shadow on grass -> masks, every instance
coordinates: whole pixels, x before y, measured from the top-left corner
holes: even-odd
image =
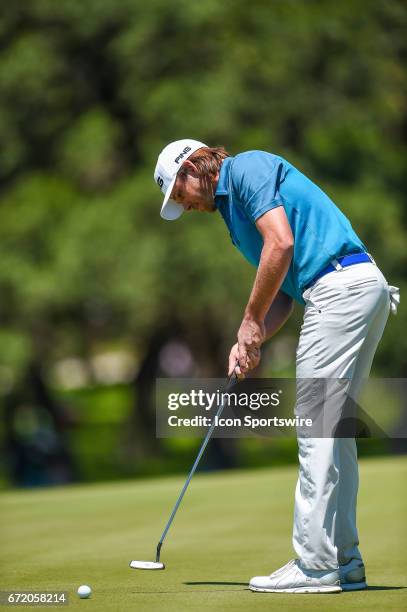
[[[368,585],[367,590],[373,591],[375,590],[379,591],[380,590],[398,590],[407,588],[404,586],[374,586]]]
[[[245,588],[233,589],[218,589],[206,590],[200,589],[195,591],[195,594],[206,593],[234,592],[237,591],[249,590],[247,583],[237,582],[223,582],[204,581],[200,582],[185,582],[182,584],[189,586],[215,586],[239,586]],[[179,591],[175,590],[171,591],[159,591],[156,590],[152,591],[137,591],[132,594],[170,594],[191,593],[191,590],[183,590]],[[401,590],[407,588],[404,586],[370,586],[364,591]],[[352,593],[358,593],[361,591],[341,591],[345,594]],[[335,593],[337,596],[339,593]]]
[[[184,582],[183,584],[190,586],[211,585],[224,585],[239,586],[248,587],[248,583],[236,582],[223,582],[203,581],[198,582]],[[373,591],[396,590],[401,590],[407,588],[407,587],[403,586],[396,586],[378,585],[376,586],[370,585],[364,590]],[[353,593],[358,591],[342,591],[348,593]]]
[[[247,587],[249,583],[235,582],[220,582],[206,581],[200,582],[202,581],[198,582],[184,582],[183,584],[190,586],[203,585],[225,585],[242,586]]]
[[[240,586],[246,588],[211,589],[201,589],[193,590],[187,589],[183,590],[161,591],[156,590],[152,591],[133,591],[133,594],[174,594],[187,593],[197,595],[204,593],[227,593],[236,592],[249,591],[247,583],[231,582],[185,582],[182,584],[189,586],[200,586],[204,585],[208,586],[215,585],[223,585]]]

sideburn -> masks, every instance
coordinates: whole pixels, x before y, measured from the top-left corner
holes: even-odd
[[[207,193],[213,194],[213,177],[209,174],[201,174],[199,177],[200,186],[206,194]]]

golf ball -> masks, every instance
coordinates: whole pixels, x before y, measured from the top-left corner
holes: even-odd
[[[89,598],[91,594],[91,588],[87,585],[80,585],[77,591],[79,597],[84,599],[85,598]]]

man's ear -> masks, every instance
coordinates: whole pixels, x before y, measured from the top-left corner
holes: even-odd
[[[197,168],[193,162],[187,159],[182,165],[183,169],[185,169],[187,174],[192,175],[190,176],[198,177],[199,173]]]

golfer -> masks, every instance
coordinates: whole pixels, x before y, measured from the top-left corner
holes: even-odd
[[[165,196],[160,215],[167,220],[175,220],[185,211],[219,212],[226,224],[233,243],[248,261],[258,269],[229,360],[229,375],[235,367],[239,377],[243,377],[259,364],[262,344],[274,335],[291,314],[294,300],[306,306],[296,356],[296,380],[343,380],[342,398],[337,390],[334,396],[336,402],[344,402],[345,395],[357,399],[363,379],[368,377],[374,355],[391,309],[396,312],[399,296],[397,288],[390,287],[346,217],[322,190],[282,157],[264,151],[247,151],[232,157],[221,147],[213,148],[194,140],[186,139],[174,142],[165,147],[158,158],[154,177]],[[360,550],[356,522],[356,503],[358,487],[357,443],[353,437],[298,437],[299,476],[295,494],[293,544],[297,557],[273,573],[252,578],[249,586],[254,591],[323,593],[366,588],[365,568]],[[297,384],[296,412],[302,414],[308,410],[313,398],[309,383],[303,388]]]

